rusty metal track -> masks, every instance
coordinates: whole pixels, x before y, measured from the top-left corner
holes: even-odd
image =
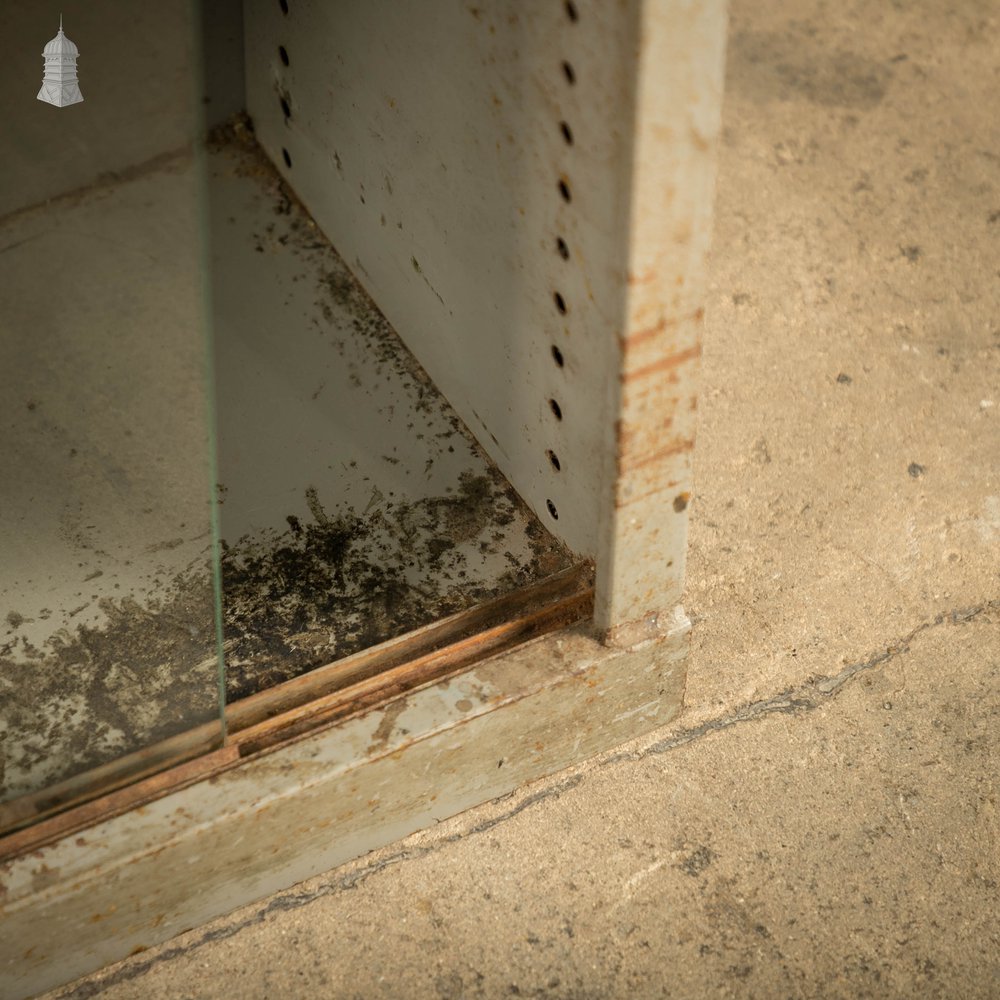
[[[593,573],[591,564],[582,564],[516,592],[445,619],[323,667],[229,706],[226,715],[229,738],[220,746],[217,725],[204,725],[31,796],[25,796],[0,808],[0,829],[8,834],[0,840],[0,861],[19,855],[227,769],[250,756],[271,750],[540,636],[590,618],[593,608]],[[165,761],[179,762],[163,771]]]

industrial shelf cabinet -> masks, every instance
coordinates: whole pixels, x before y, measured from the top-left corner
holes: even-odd
[[[49,988],[668,722],[681,708],[690,624],[681,606],[705,282],[724,63],[725,0],[540,1],[247,0],[206,6],[201,13],[212,117],[245,108],[259,144],[320,233],[324,234],[495,466],[573,563],[511,595],[422,626],[347,659],[226,709],[231,731],[227,742],[11,834],[1,866],[0,992],[14,998]]]

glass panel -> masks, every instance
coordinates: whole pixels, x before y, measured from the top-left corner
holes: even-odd
[[[199,83],[198,14],[187,1],[149,5],[93,0],[59,22],[58,6],[4,3],[0,19],[5,58],[0,63],[0,131],[4,149],[0,171],[0,830],[22,824],[89,794],[192,753],[192,729],[202,751],[221,741],[212,526],[214,504],[202,263],[204,245],[200,161],[190,146],[205,117]]]
[[[342,62],[347,30],[367,8],[360,2],[284,11],[275,0],[261,0],[244,5],[248,116],[236,117],[215,132],[209,159],[214,334],[228,698],[234,703],[448,616],[511,594],[573,565],[574,556],[547,532],[500,473],[366,292],[373,274],[391,272],[400,287],[413,281],[447,311],[450,307],[421,265],[425,249],[416,243],[396,269],[382,251],[427,208],[421,200],[392,200],[393,176],[406,168],[363,161],[356,144],[324,149],[340,132],[327,112],[349,116],[353,93],[322,77],[329,59]],[[361,76],[366,97],[390,93],[367,61]],[[345,217],[336,249],[322,228],[339,214],[321,214],[333,204]],[[231,711],[234,731],[252,707]],[[318,691],[319,675],[292,690]],[[406,338],[408,314],[401,310],[399,335]],[[394,130],[411,127],[395,118]],[[314,220],[298,195],[317,213]]]

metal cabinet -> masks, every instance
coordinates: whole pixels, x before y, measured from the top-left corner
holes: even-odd
[[[456,578],[383,635],[363,631],[371,605],[351,606],[359,641],[345,647],[321,611],[301,609],[250,688],[233,698],[234,627],[220,610],[219,719],[196,719],[103,764],[103,786],[79,784],[46,813],[44,787],[0,846],[2,869],[0,976],[7,997],[43,990],[669,721],[681,709],[689,623],[681,606],[704,293],[723,73],[724,0],[548,0],[544,3],[363,0],[248,0],[204,7],[182,32],[201,42],[197,76],[208,103],[193,168],[201,186],[201,260],[211,288],[202,318],[214,336],[216,471],[227,491],[211,509],[217,537],[260,531],[281,551],[297,552],[301,533],[338,526],[316,485],[343,478],[343,509],[397,517],[385,538],[433,536],[410,562],[394,553],[393,572],[419,592],[412,564]],[[481,524],[456,528],[457,495],[472,481]],[[303,276],[333,289],[330,304],[302,300]],[[444,445],[451,421],[465,461],[483,463],[478,479]],[[350,471],[377,454],[389,463],[384,480]],[[225,607],[227,572],[252,564],[224,554],[216,581]],[[292,482],[300,505],[276,528],[261,521],[284,512]],[[440,555],[459,537],[472,559],[449,563]],[[389,494],[405,480],[421,516]],[[281,674],[282,659],[308,647],[299,669]],[[253,640],[260,619],[249,617],[239,638]],[[390,333],[413,355],[390,357]],[[278,604],[267,584],[258,605]]]

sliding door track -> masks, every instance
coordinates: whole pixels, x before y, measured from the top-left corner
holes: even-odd
[[[593,570],[587,562],[503,596],[321,667],[225,707],[227,735],[223,744],[218,723],[205,724],[0,807],[0,860],[24,853],[231,768],[250,757],[268,752],[353,715],[359,714],[528,641],[590,618],[593,607]]]

